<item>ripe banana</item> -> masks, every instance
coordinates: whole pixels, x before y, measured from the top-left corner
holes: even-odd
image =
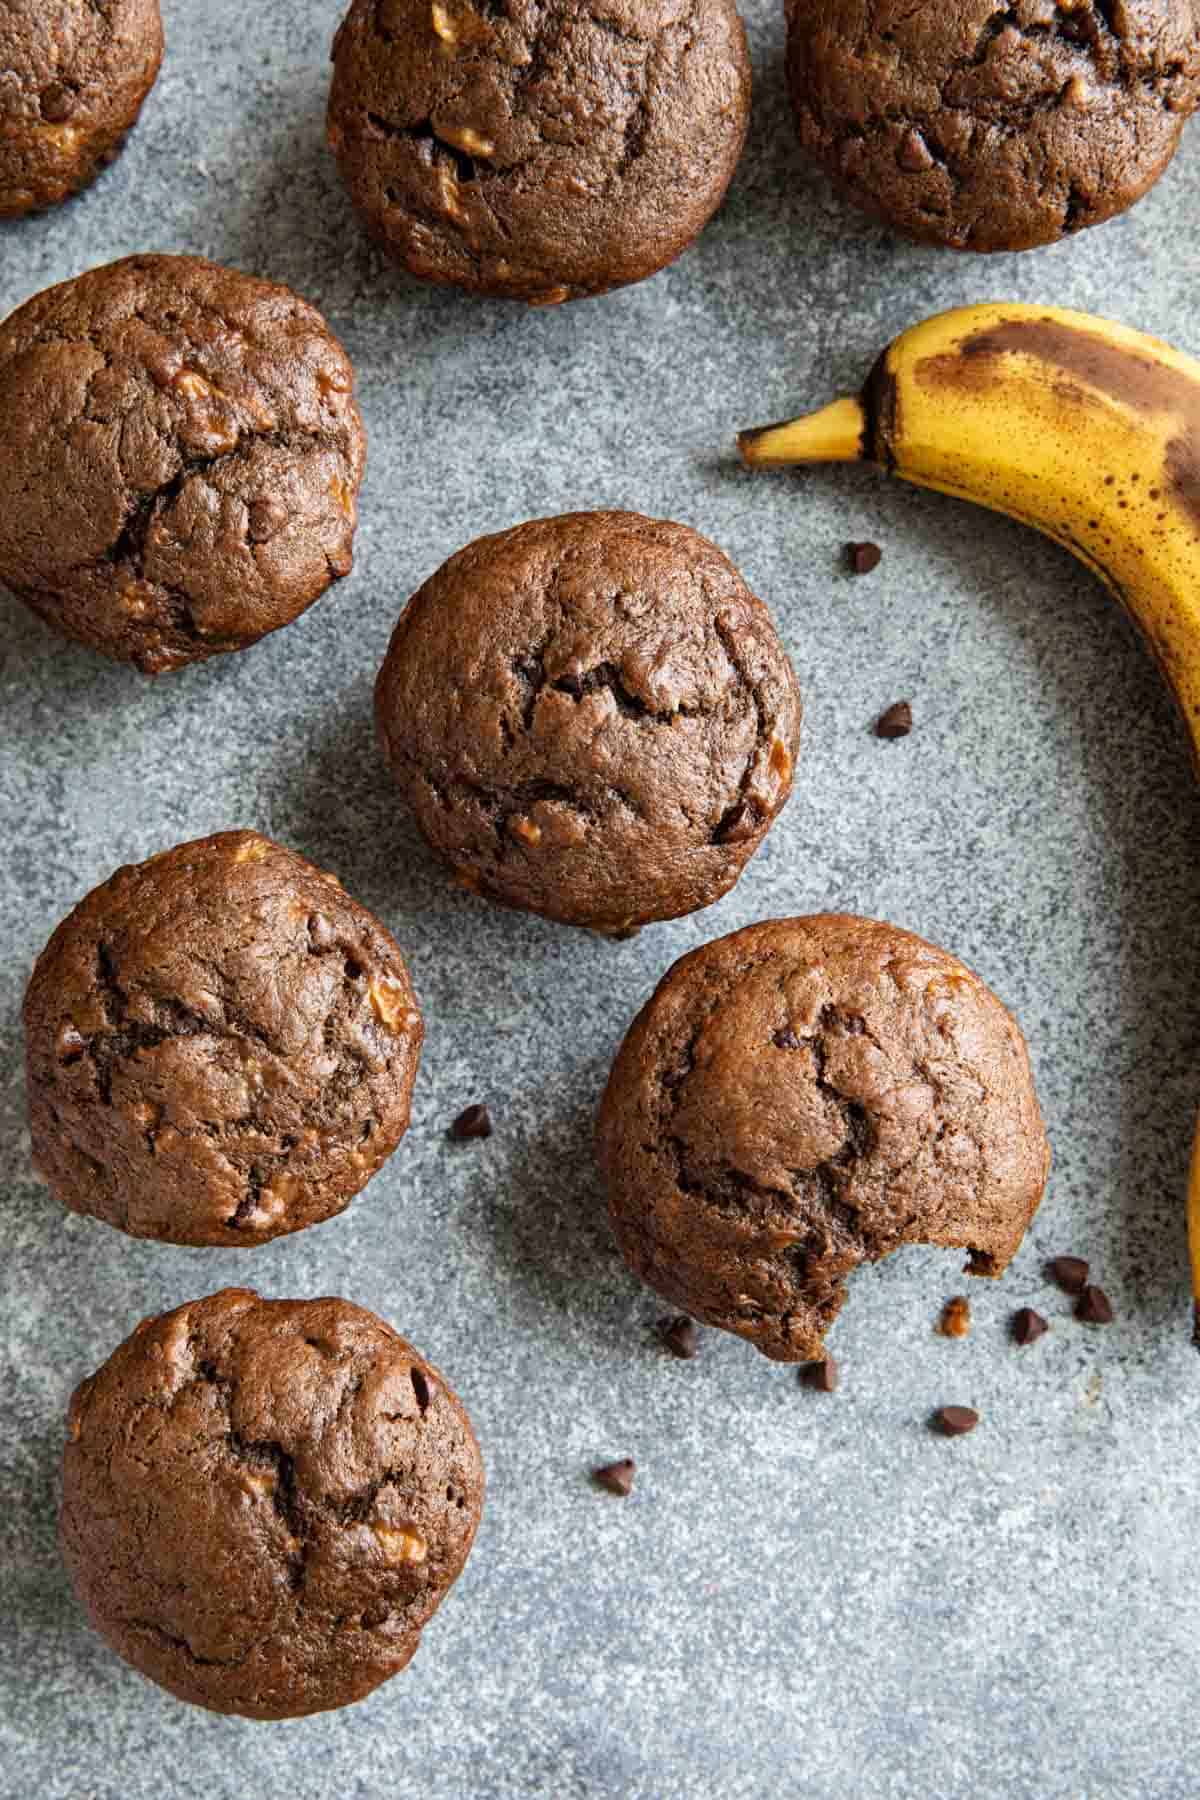
[[[1022,304],[989,303],[945,312],[908,329],[883,352],[859,397],[845,397],[810,415],[739,434],[742,458],[755,468],[828,461],[872,461],[901,477],[1014,516],[1066,546],[1104,581],[1143,630],[1181,707],[1200,773],[1200,362],[1144,334],[1088,314]],[[1193,1147],[1187,1206],[1196,1343],[1200,1347],[1200,1126]]]

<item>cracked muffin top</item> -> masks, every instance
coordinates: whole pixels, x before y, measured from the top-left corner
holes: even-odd
[[[1019,0],[1003,6],[992,0],[787,0],[789,79],[801,140],[854,200],[912,238],[970,251],[1020,250],[1046,244],[1125,210],[1158,179],[1175,152],[1184,123],[1200,101],[1200,7],[1195,0]]]
[[[354,399],[352,365],[318,313],[287,289],[190,257],[149,255],[98,268],[35,296],[0,326],[0,579],[56,630],[152,674],[243,647],[294,619],[351,568],[357,494],[365,458],[365,436]]]
[[[434,0],[355,0],[335,39],[327,134],[351,196],[375,236],[415,275],[491,295],[546,305],[596,294],[648,277],[676,258],[696,237],[720,204],[741,154],[748,125],[751,77],[746,37],[732,0]]]
[[[896,927],[847,915],[822,915],[760,923],[702,947],[675,964],[634,1023],[616,1059],[602,1106],[598,1141],[616,1237],[635,1274],[696,1318],[744,1337],[771,1359],[801,1362],[821,1359],[825,1334],[843,1304],[848,1274],[910,1242],[967,1249],[969,1273],[999,1276],[1015,1254],[1044,1190],[1050,1158],[1024,1042],[1015,1021],[982,981],[953,956]]]
[[[360,1700],[412,1660],[423,1628],[465,1566],[479,1520],[485,1483],[480,1455],[466,1412],[441,1375],[381,1319],[341,1299],[266,1301],[248,1289],[229,1289],[143,1323],[73,1395],[68,1418],[60,1534],[65,1559],[90,1620],[121,1658],[181,1699],[221,1712],[269,1720],[303,1715]]]
[[[425,835],[472,892],[564,922],[618,934],[710,904],[731,888],[790,794],[802,712],[795,677],[766,610],[716,546],[686,526],[618,511],[539,519],[476,541],[452,557],[411,599],[396,628],[376,688],[377,721],[387,760]]]
[[[5,0],[0,9],[0,218],[18,216],[60,203],[88,184],[119,150],[157,76],[164,50],[159,0],[106,0],[106,4],[80,4],[78,0]]]
[[[406,1131],[424,1029],[403,959],[390,933],[329,874],[253,832],[230,832],[185,844],[115,873],[63,920],[38,960],[25,998],[27,1085],[33,1160],[63,1205],[137,1236],[190,1245],[253,1246],[340,1213],[389,1156]]]

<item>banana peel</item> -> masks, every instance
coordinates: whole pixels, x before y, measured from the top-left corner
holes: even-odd
[[[1016,303],[990,303],[951,310],[915,325],[883,351],[859,396],[839,398],[816,413],[740,433],[737,441],[744,461],[755,469],[834,461],[868,461],[910,481],[1010,515],[1066,546],[1109,587],[1144,633],[1180,706],[1200,774],[1200,362],[1145,334],[1082,312]],[[1200,1126],[1192,1151],[1187,1210],[1192,1277],[1194,1340],[1200,1348]]]

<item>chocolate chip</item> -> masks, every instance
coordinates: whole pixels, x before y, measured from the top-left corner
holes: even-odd
[[[946,1302],[937,1329],[941,1335],[952,1338],[962,1338],[968,1335],[970,1327],[970,1304],[965,1296],[955,1296]]]
[[[86,1050],[86,1040],[71,1023],[67,1021],[60,1029],[56,1038],[56,1052],[59,1060],[64,1063],[72,1063],[80,1060]]]
[[[900,168],[907,172],[913,173],[924,172],[933,166],[934,158],[923,136],[916,129],[910,129],[901,142],[897,152],[897,161]]]
[[[691,1360],[699,1353],[699,1333],[695,1322],[687,1316],[680,1316],[672,1320],[663,1321],[659,1329],[664,1347],[677,1357],[684,1360]]]
[[[1025,1347],[1034,1342],[1047,1332],[1049,1327],[1045,1318],[1030,1307],[1023,1307],[1014,1315],[1012,1323],[1012,1335],[1018,1345]]]
[[[336,942],[336,934],[329,920],[321,913],[312,913],[308,919],[308,933],[312,950],[319,954],[330,950]]]
[[[724,819],[718,830],[718,841],[723,844],[735,845],[746,841],[756,835],[762,823],[762,813],[755,799],[749,798]]]
[[[911,704],[907,700],[897,702],[887,708],[877,721],[875,727],[875,735],[882,739],[895,739],[905,737],[911,732],[913,720]]]
[[[593,1481],[608,1491],[621,1497],[627,1497],[632,1491],[636,1469],[635,1461],[627,1458],[592,1470]]]
[[[803,1041],[792,1029],[785,1029],[776,1034],[773,1041],[776,1047],[786,1050],[797,1050],[803,1048]]]
[[[852,573],[862,576],[871,572],[881,563],[882,553],[878,545],[872,542],[852,542],[846,545],[847,560]]]
[[[76,96],[61,83],[53,83],[42,92],[40,105],[43,119],[52,123],[61,123],[66,121],[74,111],[76,106]]]
[[[1090,1266],[1086,1260],[1071,1256],[1060,1256],[1046,1264],[1046,1273],[1063,1291],[1073,1295],[1080,1295],[1087,1284]]]
[[[820,1392],[832,1393],[837,1390],[840,1377],[839,1366],[834,1358],[826,1356],[823,1360],[806,1365],[801,1372],[801,1379],[809,1386]]]
[[[979,1415],[973,1408],[952,1405],[940,1408],[933,1416],[933,1426],[944,1435],[950,1437],[956,1437],[968,1434],[975,1429],[979,1421]]]
[[[269,541],[277,535],[288,521],[289,515],[286,507],[274,497],[264,496],[253,499],[248,508],[248,535],[251,542],[260,543]]]
[[[455,1119],[449,1128],[448,1135],[451,1140],[462,1141],[477,1139],[486,1139],[492,1135],[493,1128],[489,1111],[485,1105],[477,1103],[469,1106]]]
[[[1114,1317],[1112,1305],[1104,1291],[1096,1285],[1085,1285],[1075,1307],[1075,1316],[1082,1321],[1090,1324],[1103,1325],[1111,1324]]]

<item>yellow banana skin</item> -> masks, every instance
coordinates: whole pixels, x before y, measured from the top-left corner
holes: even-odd
[[[1200,773],[1200,362],[1145,334],[1094,316],[1063,309],[997,302],[951,310],[911,327],[885,350],[859,396],[839,399],[817,413],[739,434],[742,458],[754,468],[827,461],[872,461],[903,478],[1013,516],[1063,544],[1104,580],[1143,630],[1180,705]],[[1187,1204],[1196,1341],[1200,1346],[1200,1127],[1192,1155]]]

